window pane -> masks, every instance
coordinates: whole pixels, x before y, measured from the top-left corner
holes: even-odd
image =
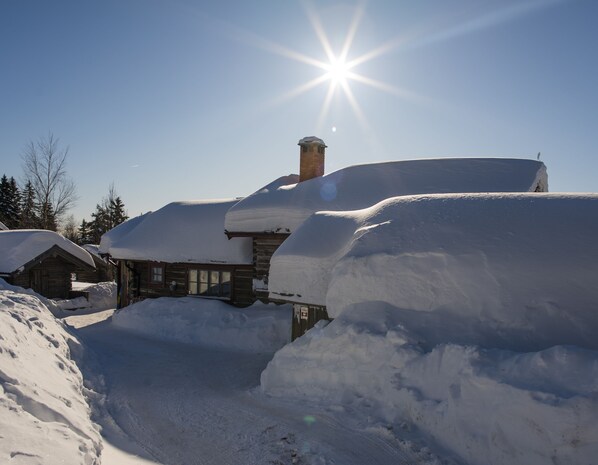
[[[188,289],[189,294],[198,294],[198,284],[199,283],[190,281],[189,284],[189,291]]]
[[[163,271],[162,267],[152,267],[151,270],[151,280],[152,282],[161,283],[163,280]]]
[[[196,269],[193,269],[189,270],[189,281],[192,282],[197,282],[198,275],[198,271]]]
[[[217,271],[210,271],[210,278],[208,295],[213,296],[219,296],[220,290],[219,274],[221,274]]]
[[[199,295],[207,295],[208,286],[207,282],[200,282],[199,285]]]
[[[221,272],[221,282],[220,295],[223,297],[230,297],[231,293],[231,273],[229,272]]]
[[[200,281],[207,284],[208,282],[208,272],[205,270],[201,270],[200,269],[199,274]]]

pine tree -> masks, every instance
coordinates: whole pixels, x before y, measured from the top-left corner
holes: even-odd
[[[4,175],[0,180],[0,220],[10,229],[15,229],[19,227],[20,205],[21,196],[16,182],[13,176],[9,180],[6,175]]]
[[[8,179],[5,173],[0,180],[0,221],[10,228],[8,224],[9,212],[9,193],[10,187]]]
[[[117,226],[128,219],[128,217],[124,208],[124,204],[119,196],[117,196],[110,201],[110,229],[111,229]]]
[[[9,181],[9,195],[10,199],[9,216],[9,224],[6,225],[11,229],[15,229],[19,227],[20,220],[21,204],[21,193],[15,180],[12,176]]]
[[[37,214],[39,208],[36,201],[36,197],[33,185],[28,181],[22,192],[21,199],[20,217],[19,228],[24,229],[34,229],[39,227],[39,220]]]
[[[94,243],[92,242],[90,223],[83,219],[79,227],[78,232],[78,244],[81,245]]]
[[[110,184],[108,197],[103,198],[101,204],[96,204],[96,210],[92,215],[92,221],[87,224],[90,230],[89,238],[92,243],[98,244],[101,240],[101,236],[105,233],[128,219],[122,199],[117,195],[113,184]]]

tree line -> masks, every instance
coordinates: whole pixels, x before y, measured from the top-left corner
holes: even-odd
[[[97,204],[95,211],[91,213],[91,221],[82,220],[78,228],[74,216],[67,214],[77,200],[75,184],[68,176],[66,169],[68,149],[60,149],[59,140],[50,133],[47,137],[40,138],[37,142],[29,142],[22,156],[24,177],[24,183],[20,187],[13,176],[9,177],[4,173],[0,179],[0,222],[10,229],[44,229],[61,232],[65,237],[79,244],[98,244],[102,235],[128,218],[123,201],[116,192],[114,184],[110,185],[108,195]]]

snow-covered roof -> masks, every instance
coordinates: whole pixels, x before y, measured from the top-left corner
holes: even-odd
[[[94,261],[88,252],[56,232],[45,230],[8,230],[6,231],[0,231],[0,273],[11,273],[15,271],[54,246],[57,246],[90,266],[95,268]]]
[[[102,236],[100,247],[100,253],[109,253],[114,259],[147,260],[174,263],[202,263],[247,264],[252,263],[252,245],[250,239],[229,241],[224,233],[224,214],[239,200],[227,199],[225,200],[191,201],[173,202],[156,211],[125,222]]]
[[[493,326],[497,334],[516,329],[521,334],[531,328],[539,332],[538,339],[568,333],[571,337],[558,343],[576,343],[597,348],[598,319],[594,317],[598,300],[598,269],[596,262],[598,251],[598,194],[571,194],[524,193],[518,194],[455,194],[408,196],[389,199],[367,209],[349,212],[319,212],[312,216],[286,240],[272,257],[269,280],[270,298],[328,306],[329,316],[336,317],[347,309],[365,303],[381,302],[410,312],[406,318],[423,318],[422,314],[443,311],[457,321],[461,317],[487,323],[480,334]]]
[[[8,230],[9,228],[1,222],[0,223],[0,230]]]
[[[260,190],[239,202],[226,213],[226,231],[248,233],[270,232],[291,233],[309,216],[316,211],[344,211],[364,208],[391,197],[407,195],[435,193],[505,192],[521,192],[534,191],[539,184],[542,191],[547,189],[547,176],[545,164],[536,160],[499,158],[440,158],[377,163],[351,166],[326,175],[295,184]]]

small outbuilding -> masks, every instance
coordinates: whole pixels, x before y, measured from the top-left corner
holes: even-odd
[[[154,212],[128,220],[102,236],[99,253],[117,263],[118,304],[120,308],[145,298],[194,296],[227,301],[238,306],[250,305],[254,300],[252,292],[252,259],[251,240],[247,238],[230,242],[224,233],[224,214],[238,201],[234,199],[218,200],[173,202]]]
[[[11,284],[31,289],[48,298],[56,298],[65,299],[69,297],[72,275],[81,272],[95,272],[95,267],[93,259],[87,251],[55,232],[44,230],[6,230],[0,232],[0,277]]]

